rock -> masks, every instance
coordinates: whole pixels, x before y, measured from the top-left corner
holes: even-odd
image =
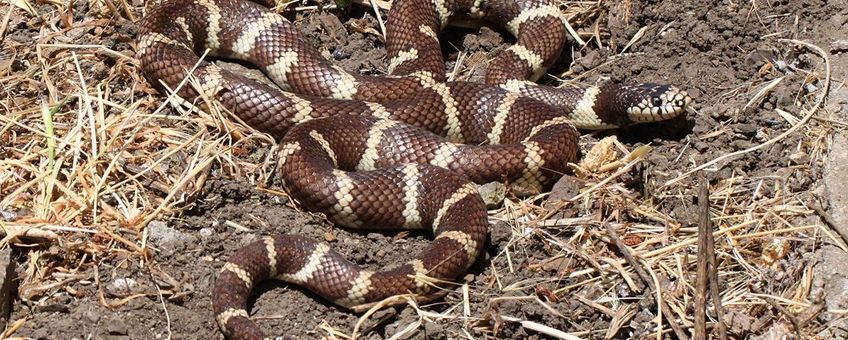
[[[85,320],[92,324],[96,324],[100,319],[101,318],[101,314],[99,312],[92,309],[89,309],[85,311],[83,317],[84,315]]]
[[[756,125],[752,124],[742,123],[744,124],[736,124],[733,128],[739,133],[748,137],[751,137],[756,135],[758,129]]]
[[[495,182],[484,184],[477,187],[478,191],[482,197],[488,209],[494,209],[498,207],[502,204],[505,197],[506,187],[503,183]]]
[[[13,221],[17,218],[17,214],[14,212],[0,209],[0,218],[4,221],[9,222]]]
[[[121,319],[115,319],[108,323],[107,327],[107,331],[109,335],[128,335],[128,328],[126,324]]]
[[[844,265],[848,260],[848,254],[836,247],[830,246],[826,246],[819,252],[820,262],[813,269],[814,277],[811,295],[816,295],[820,296],[827,306],[828,310],[836,310],[848,308],[848,274],[844,270]]]
[[[745,63],[748,64],[750,70],[755,71],[760,69],[765,64],[777,59],[773,51],[762,49],[758,49],[760,50],[755,50],[749,53],[745,59]]]
[[[746,140],[736,140],[731,143],[731,145],[737,150],[747,149],[752,147],[756,144]]]
[[[560,201],[569,199],[579,194],[581,189],[584,185],[584,181],[568,175],[562,177],[555,183],[550,192],[550,194],[546,202],[558,203]]]
[[[28,338],[35,339],[49,339],[53,337],[53,336],[49,330],[42,328],[38,328],[31,333],[33,334],[29,334]]]
[[[753,326],[757,320],[743,313],[738,312],[734,311],[730,311],[727,315],[728,323],[728,327],[730,331],[736,334],[745,334],[751,332]]]
[[[207,239],[213,235],[214,231],[212,228],[210,228],[206,227],[199,230],[198,235],[203,239]]]
[[[843,310],[848,308],[848,275],[845,271],[845,264],[848,260],[848,254],[838,247],[829,245],[824,247],[817,253],[819,259],[813,268],[813,280],[810,292],[810,298],[815,301],[822,301],[825,305],[827,310]],[[834,326],[822,331],[818,334],[821,339],[834,338],[844,338],[848,333],[848,321],[826,313],[822,317],[824,322],[829,322]]]
[[[812,84],[807,84],[803,86],[805,87],[804,88],[807,93],[813,93],[817,91],[818,89],[819,88]]]
[[[434,322],[424,322],[424,327],[426,334],[430,336],[434,336],[443,332],[443,326]]]
[[[368,329],[373,328],[377,326],[384,321],[391,318],[397,314],[397,310],[394,308],[387,308],[385,309],[379,310],[375,312],[370,317],[366,319],[362,325],[362,328]]]
[[[70,306],[65,304],[57,303],[51,303],[49,304],[42,305],[35,308],[36,312],[41,313],[70,313]]]
[[[789,330],[787,326],[781,323],[779,323],[771,326],[765,333],[751,337],[752,340],[782,339],[793,338],[793,332]]]
[[[123,297],[128,296],[132,294],[137,286],[137,282],[131,278],[116,278],[106,286],[106,292],[111,295],[117,297]]]
[[[152,221],[147,226],[148,234],[148,240],[158,248],[161,250],[163,256],[169,256],[184,248],[185,242],[191,241],[192,237],[170,227],[164,221]]]
[[[405,331],[407,326],[411,323],[417,320],[417,316],[413,315],[414,311],[409,311],[413,308],[403,308],[399,315],[395,316],[396,320],[393,323],[386,325],[386,335],[397,337],[403,339],[408,339],[419,338],[415,336],[420,333],[420,327],[414,329],[406,333],[402,336],[398,336],[398,332]]]
[[[11,259],[11,247],[0,251],[0,321],[5,329],[11,308],[11,302],[14,295],[16,293],[13,288],[15,284],[15,263]]]
[[[802,151],[800,151],[789,155],[790,162],[791,160],[793,164],[800,165],[807,164],[810,162],[810,158],[808,154]]]
[[[583,57],[578,60],[580,64],[585,70],[591,69],[601,64],[604,59],[601,55],[597,50],[592,50]]]

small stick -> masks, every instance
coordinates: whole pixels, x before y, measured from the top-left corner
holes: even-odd
[[[699,222],[698,229],[698,247],[696,291],[695,304],[695,320],[694,339],[707,339],[706,324],[706,300],[708,284],[710,289],[710,295],[717,313],[718,327],[721,339],[727,339],[726,327],[723,321],[723,315],[718,287],[717,269],[715,255],[715,247],[709,210],[709,188],[708,181],[701,171],[698,196]]]
[[[833,218],[830,214],[825,211],[820,204],[811,204],[812,209],[816,212],[829,227],[837,232],[841,236],[843,241],[848,245],[848,226],[838,224]]]
[[[816,302],[816,304],[814,304],[799,314],[799,321],[802,326],[809,322],[815,318],[825,309],[825,305],[820,302]]]
[[[10,224],[0,221],[0,237],[2,237],[0,244],[13,241],[19,238],[24,238],[39,242],[51,242],[55,241],[60,237],[56,233],[41,226],[31,226]]]
[[[594,301],[579,295],[580,294],[576,294],[572,296],[578,301],[583,304],[595,309],[605,314],[611,318],[615,317],[616,312],[611,309],[604,306]]]
[[[699,340],[706,339],[706,299],[708,278],[707,274],[708,260],[708,248],[710,244],[707,234],[710,234],[711,226],[709,215],[708,188],[702,171],[698,196],[698,210],[699,214],[698,225],[698,247],[696,271],[696,289],[695,302],[694,339]]]
[[[615,229],[612,225],[608,223],[604,223],[607,230],[609,236],[613,242],[620,251],[626,260],[633,268],[636,273],[643,282],[647,283],[651,281],[649,275],[639,263],[639,262],[632,254],[620,238]],[[648,286],[652,286],[649,283]]]
[[[640,263],[632,254],[627,246],[623,242],[611,224],[605,222],[604,224],[610,238],[643,282],[650,287],[652,291],[657,291],[658,287],[656,287],[652,278],[645,270]],[[668,317],[665,318],[679,340],[688,340],[689,338],[675,319]],[[671,316],[675,315],[672,310],[664,300],[659,300],[660,304],[661,312],[666,315]]]
[[[5,32],[8,26],[8,23],[10,20],[11,15],[15,7],[16,6],[9,6],[9,8],[3,19],[2,23],[0,23],[0,42],[4,41],[5,36]]]
[[[758,297],[762,299],[772,307],[782,314],[787,317],[792,324],[795,331],[799,339],[803,339],[800,322],[795,316],[782,306],[770,298],[757,287],[753,284],[749,284],[749,288],[753,293],[758,294]]]
[[[150,271],[150,266],[147,266],[147,272],[153,285],[156,289],[159,299],[163,309],[166,322],[167,339],[170,340],[172,337],[172,324],[169,312],[163,296],[162,291],[159,286],[151,270]]]
[[[711,226],[706,232],[707,236],[707,248],[708,255],[707,259],[708,263],[708,269],[710,289],[710,293],[713,300],[713,304],[716,314],[716,319],[718,322],[718,327],[721,340],[727,340],[727,328],[725,322],[719,286],[718,269],[715,252],[714,235]],[[708,183],[702,172],[702,178],[706,192],[705,201],[708,202],[709,192]]]
[[[520,323],[523,327],[540,333],[545,335],[559,339],[568,340],[580,340],[581,338],[551,327],[546,325],[531,321],[521,319],[509,316],[502,316],[503,320]]]
[[[136,22],[138,20],[137,19],[133,13],[131,6],[128,4],[126,0],[121,0],[121,6],[124,12],[128,19],[132,22]],[[169,339],[171,334],[169,330]]]
[[[374,13],[377,19],[381,32],[383,40],[384,42],[386,38],[386,30],[385,25],[380,12],[380,9],[376,4],[374,0],[369,0],[369,2],[374,11]]]

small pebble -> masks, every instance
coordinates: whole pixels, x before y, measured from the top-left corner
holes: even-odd
[[[789,157],[790,161],[794,164],[798,165],[805,164],[809,164],[810,160],[809,155],[806,153],[802,151],[791,154]]]
[[[818,89],[818,87],[812,84],[806,84],[804,87],[805,91],[807,91],[807,93],[812,93],[817,91]]]
[[[106,287],[106,291],[113,296],[126,296],[131,294],[136,287],[137,283],[134,279],[130,278],[116,278]]]
[[[210,237],[212,236],[214,231],[212,230],[214,229],[206,227],[201,229],[200,229],[198,233],[199,233],[200,237],[205,239]]]
[[[443,330],[443,326],[439,324],[432,322],[425,322],[424,325],[425,331],[428,336],[434,336],[441,333]]]
[[[749,148],[754,146],[754,143],[751,142],[746,140],[736,140],[731,143],[735,149],[740,150]]]
[[[93,324],[95,324],[100,320],[101,316],[99,313],[93,310],[88,310],[84,312],[84,318],[89,322]]]
[[[482,197],[488,209],[494,209],[500,206],[505,198],[506,188],[503,183],[495,182],[484,184],[477,187],[478,191]]]
[[[109,322],[107,326],[107,330],[110,335],[128,335],[128,328],[126,324],[122,320],[116,319]]]
[[[737,132],[742,134],[748,137],[754,136],[757,132],[757,126],[753,124],[737,124],[733,127]]]
[[[36,311],[40,313],[70,313],[70,306],[66,304],[56,303],[51,303],[36,307]]]
[[[17,219],[17,214],[13,212],[0,209],[0,219],[1,219],[8,222]]]

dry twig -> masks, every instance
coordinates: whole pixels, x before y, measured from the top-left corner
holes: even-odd
[[[839,234],[843,241],[848,247],[848,226],[837,223],[830,214],[823,209],[820,205],[816,204],[812,204],[811,207],[828,226]]]
[[[698,201],[699,220],[696,291],[695,300],[695,318],[694,339],[707,339],[706,318],[706,300],[708,284],[709,283],[710,292],[717,315],[719,333],[721,339],[727,339],[726,329],[721,306],[721,298],[718,288],[718,279],[715,252],[715,246],[712,231],[713,230],[710,215],[709,192],[709,184],[703,174],[700,178]]]
[[[795,315],[790,312],[785,308],[771,298],[767,296],[754,284],[749,284],[749,289],[759,297],[780,313],[784,315],[790,322],[792,324],[798,338],[803,339],[803,334],[800,322]]]
[[[651,290],[656,292],[659,288],[654,281],[651,275],[648,275],[641,263],[632,254],[629,249],[620,238],[616,230],[608,223],[604,223],[604,225],[610,238],[614,244],[622,254],[643,282],[649,286]],[[677,337],[677,338],[682,340],[689,339],[688,335],[684,331],[674,318],[669,317],[665,318]],[[673,314],[671,309],[665,301],[658,298],[659,302],[659,306],[661,313],[671,316]]]

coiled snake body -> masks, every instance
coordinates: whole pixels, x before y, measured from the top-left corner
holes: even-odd
[[[432,229],[436,239],[415,259],[391,270],[367,271],[341,257],[324,243],[293,235],[268,236],[237,251],[221,269],[213,291],[213,306],[218,324],[227,337],[242,339],[264,338],[264,334],[250,321],[244,305],[254,283],[272,277],[303,286],[340,305],[349,307],[404,293],[429,294],[433,281],[451,280],[466,270],[480,253],[487,231],[486,208],[473,183],[506,181],[537,190],[557,178],[578,155],[576,127],[597,129],[671,118],[680,114],[692,99],[673,86],[647,84],[561,89],[531,84],[557,58],[566,39],[566,25],[558,7],[549,0],[394,0],[386,27],[389,75],[381,77],[350,74],[324,60],[285,18],[268,10],[274,1],[214,0],[169,0],[153,8],[139,24],[138,53],[143,74],[158,90],[175,89],[191,73],[196,81],[177,90],[182,97],[214,99],[246,123],[277,138],[281,144],[282,179],[291,196],[308,209],[326,214],[334,222],[348,227]],[[445,81],[444,66],[437,34],[453,15],[474,16],[504,27],[516,36],[518,42],[489,63],[485,84]],[[207,48],[211,55],[242,59],[259,66],[280,88],[269,86],[222,69],[198,58]]]

